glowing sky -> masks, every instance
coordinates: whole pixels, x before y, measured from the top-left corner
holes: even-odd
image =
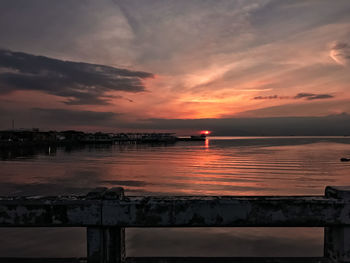
[[[246,0],[227,1],[219,0],[182,0],[167,1],[163,0],[64,0],[58,1],[36,0],[1,0],[0,8],[0,108],[2,112],[0,128],[7,128],[15,118],[19,126],[63,127],[62,120],[70,119],[65,126],[80,127],[118,127],[118,123],[143,122],[152,119],[180,119],[254,117],[323,116],[350,112],[350,95],[348,91],[350,80],[350,0],[329,1],[315,0],[302,1]]]

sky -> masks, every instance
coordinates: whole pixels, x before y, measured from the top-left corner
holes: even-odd
[[[144,130],[192,132],[199,129],[212,128],[223,135],[239,129],[239,121],[246,120],[264,126],[264,120],[271,120],[282,128],[286,119],[323,120],[350,114],[350,95],[348,91],[350,79],[350,0],[316,0],[229,0],[146,0],[64,0],[58,1],[36,0],[0,0],[0,129],[10,128],[14,119],[17,128],[101,130],[108,131]],[[233,129],[223,131],[222,124]]]

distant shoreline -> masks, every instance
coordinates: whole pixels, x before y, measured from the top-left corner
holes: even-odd
[[[248,140],[285,139],[349,139],[350,141],[350,136],[333,136],[306,135],[304,136],[209,136],[203,139],[196,136],[196,138],[192,138],[189,136],[184,136],[174,137],[163,139],[155,139],[150,138],[142,140],[143,139],[137,140],[138,139],[130,140],[111,140],[89,141],[68,140],[56,141],[53,140],[51,141],[3,141],[5,140],[0,141],[0,149],[28,148],[34,148],[57,147],[74,147],[100,145],[107,145],[130,144],[138,144],[142,143],[159,144],[164,144],[175,143],[179,141],[204,141],[205,139],[209,140],[234,140],[241,141]]]

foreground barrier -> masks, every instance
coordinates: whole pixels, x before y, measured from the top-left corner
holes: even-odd
[[[174,262],[277,262],[350,262],[350,187],[326,187],[325,196],[209,196],[173,197],[169,196],[145,197],[124,196],[122,188],[98,188],[84,196],[34,197],[0,197],[0,227],[87,227],[87,259],[36,259],[0,258],[0,262],[76,262],[101,263],[119,263],[123,262],[138,263],[154,262],[161,263]],[[171,257],[167,258],[161,257],[144,258],[138,257],[125,257],[125,235],[124,230],[128,227],[325,227],[324,257],[316,258],[229,258]]]

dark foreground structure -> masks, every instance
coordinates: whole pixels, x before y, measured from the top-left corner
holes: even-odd
[[[0,258],[0,262],[63,262],[114,263],[126,262],[131,263],[144,263],[149,262],[162,263],[199,262],[305,262],[350,262],[350,187],[326,187],[325,196],[261,196],[257,197],[227,196],[208,196],[174,197],[168,196],[158,197],[140,197],[124,196],[122,188],[98,188],[85,196],[31,197],[0,197],[0,227],[87,227],[87,258],[81,259],[38,259]],[[125,257],[125,247],[124,230],[128,227],[325,227],[324,257],[316,258],[212,258],[184,257],[159,258]]]

